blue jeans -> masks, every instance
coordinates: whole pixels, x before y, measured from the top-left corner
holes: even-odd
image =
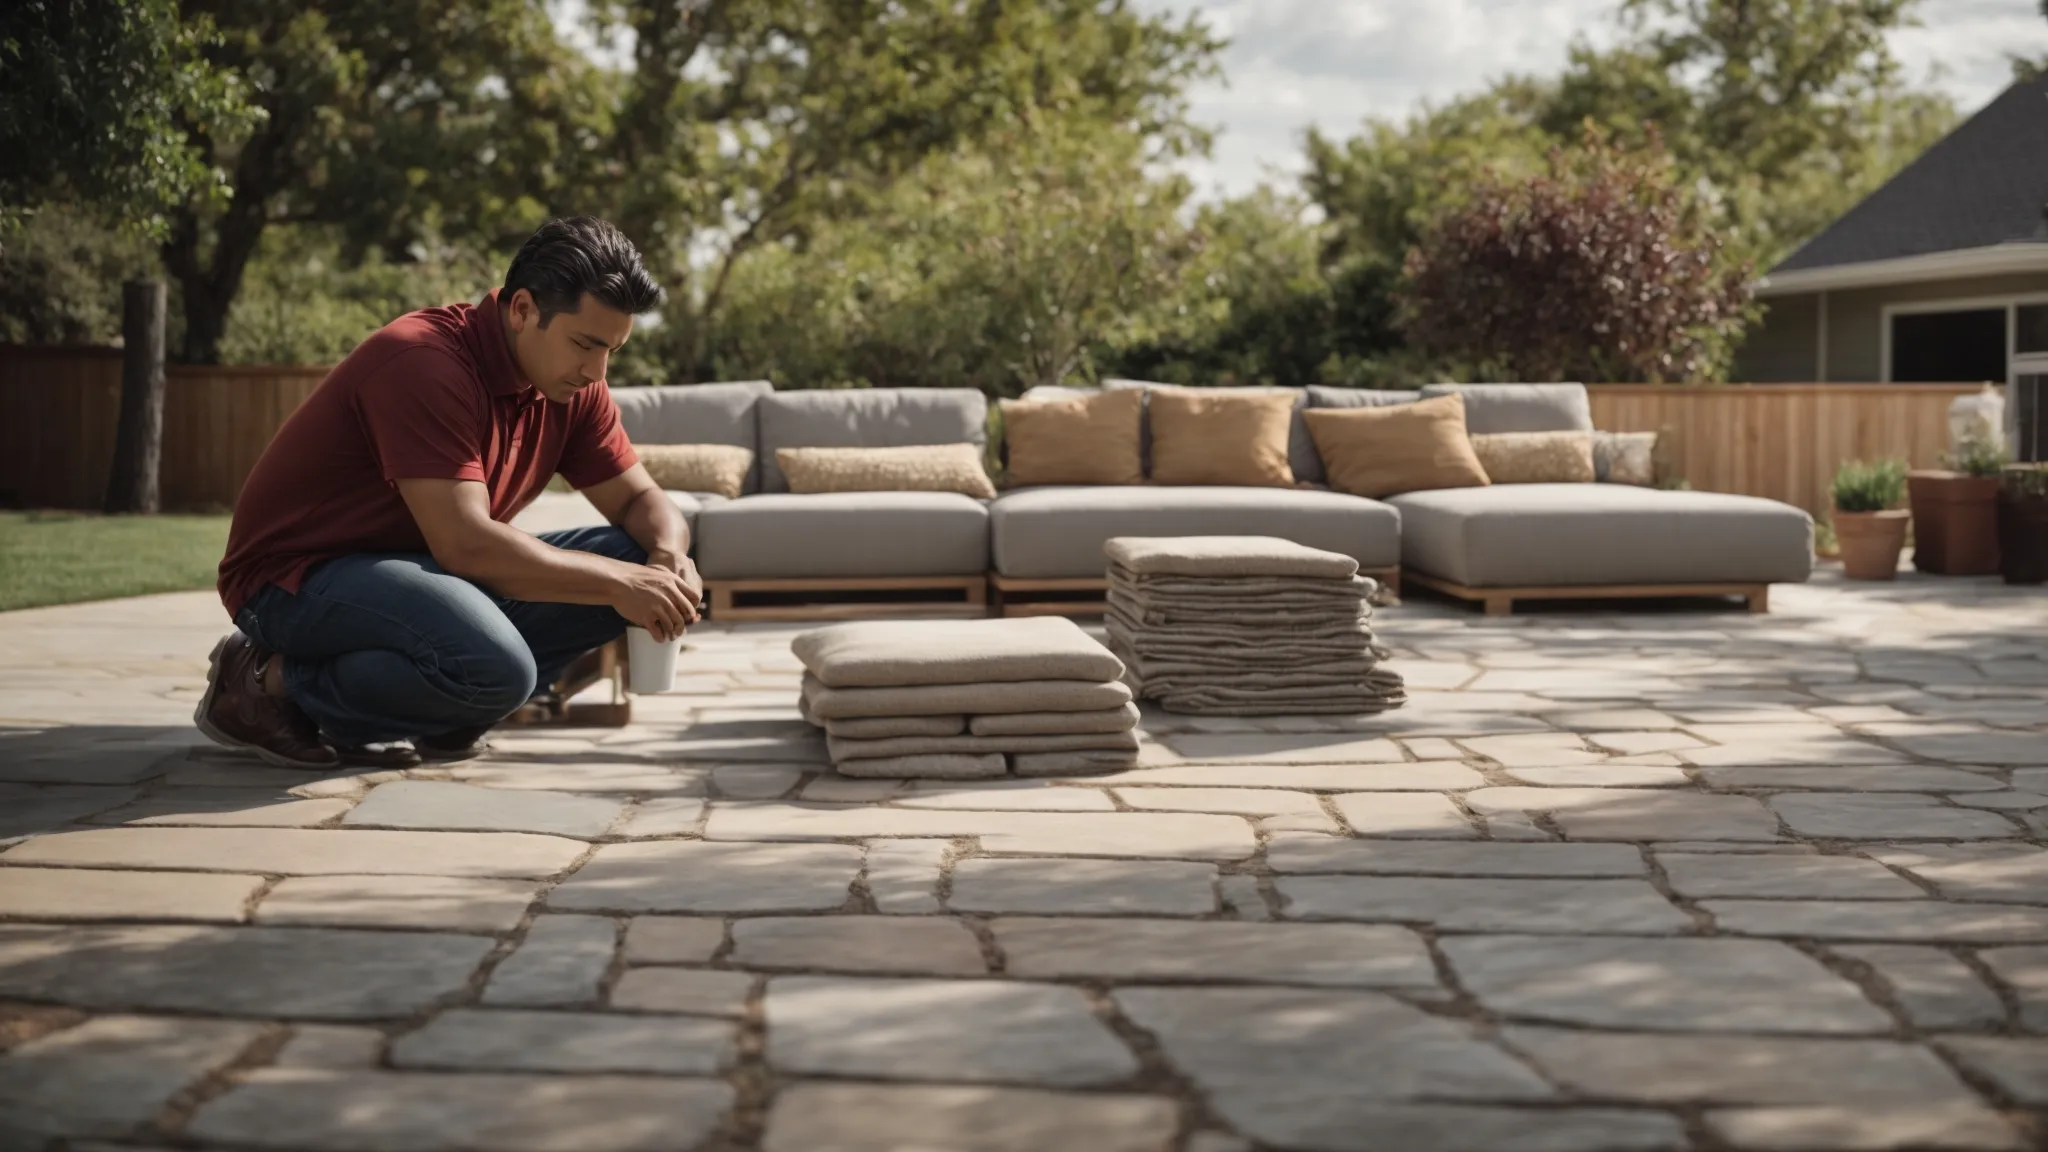
[[[312,567],[296,595],[268,584],[237,613],[236,625],[259,644],[283,655],[288,694],[337,744],[356,745],[434,735],[497,722],[524,704],[539,685],[551,684],[573,659],[622,635],[627,622],[608,606],[527,602],[501,597],[465,579],[449,574],[424,554],[365,554],[340,557]],[[644,564],[646,552],[621,529],[607,526],[544,533],[539,539],[554,546]]]

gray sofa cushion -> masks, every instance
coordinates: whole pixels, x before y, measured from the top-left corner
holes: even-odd
[[[536,535],[563,529],[602,526],[608,522],[581,493],[548,491],[541,494],[510,521],[512,526]],[[725,497],[712,493],[695,493],[668,491],[668,495],[694,530],[695,519],[702,508],[711,504],[725,502]]]
[[[1327,491],[1240,487],[1052,486],[1017,490],[1000,496],[990,507],[990,531],[995,570],[1006,576],[1022,579],[1102,578],[1107,567],[1102,545],[1116,536],[1266,535],[1350,556],[1366,567],[1388,567],[1400,562],[1400,517],[1388,504]]]
[[[1284,392],[1294,396],[1295,403],[1290,423],[1288,452],[1290,468],[1296,481],[1303,482],[1321,482],[1326,475],[1301,412],[1309,403],[1306,389],[1248,386],[1243,390],[1255,392]],[[1175,390],[1200,387],[1187,385],[1112,378],[1104,381],[1104,389]],[[1141,449],[1146,475],[1151,475],[1151,430],[1148,405],[1147,415],[1141,429]]]
[[[758,409],[761,492],[787,493],[788,485],[776,462],[776,449],[783,447],[884,447],[968,443],[985,446],[987,438],[987,409],[985,396],[977,389],[902,388],[787,391],[761,397]]]
[[[1384,390],[1320,385],[1312,385],[1307,388],[1309,406],[1315,408],[1342,408],[1375,407],[1415,402],[1423,394],[1414,390]]]
[[[988,509],[983,501],[953,493],[915,492],[868,492],[821,494],[761,494],[704,508],[696,521],[696,555],[701,573],[708,579],[831,578],[962,575],[985,572],[988,561]]]
[[[1423,399],[1455,393],[1465,397],[1467,432],[1474,435],[1523,432],[1594,431],[1589,399],[1584,385],[1575,383],[1511,384],[1426,385],[1421,392]]]
[[[1599,484],[1523,484],[1409,493],[1387,499],[1401,514],[1403,567],[1472,587],[1765,582],[1799,582],[1808,578],[1812,564],[1812,522],[1806,511],[1756,497]]]
[[[620,412],[621,422],[630,439],[637,444],[721,444],[741,446],[757,452],[757,460],[742,491],[757,491],[760,483],[755,408],[757,401],[774,390],[769,380],[740,382],[617,388],[610,392]]]

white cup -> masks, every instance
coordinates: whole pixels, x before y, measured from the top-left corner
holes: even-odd
[[[628,641],[628,691],[637,694],[665,693],[672,688],[676,662],[682,643],[681,635],[665,643],[656,640],[650,632],[637,626],[629,626],[626,630]]]

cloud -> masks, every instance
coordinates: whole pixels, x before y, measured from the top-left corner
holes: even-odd
[[[1187,171],[1208,195],[1244,193],[1264,180],[1288,180],[1301,168],[1302,142],[1310,125],[1339,137],[1351,135],[1366,116],[1405,116],[1423,101],[1440,102],[1478,89],[1508,73],[1552,75],[1564,68],[1571,43],[1582,36],[1599,45],[1612,43],[1614,0],[1137,0],[1138,7],[1151,12],[1197,12],[1232,43],[1224,55],[1224,79],[1200,85],[1190,93],[1195,120],[1218,130],[1212,157],[1187,162]],[[1892,46],[1915,81],[1931,82],[1952,96],[1965,113],[1983,105],[2010,81],[2007,53],[2048,54],[2048,27],[2032,0],[1926,0],[1920,11],[1923,26],[1894,33]]]

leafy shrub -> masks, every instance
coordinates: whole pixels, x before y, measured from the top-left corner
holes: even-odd
[[[2009,461],[2009,456],[2003,448],[1983,438],[1974,436],[1963,439],[1959,444],[1956,451],[1943,457],[1945,467],[1975,478],[1997,477]]]
[[[1831,487],[1836,511],[1853,513],[1882,511],[1899,504],[1905,493],[1907,464],[1902,460],[1887,459],[1873,462],[1848,461],[1839,465]]]
[[[2001,475],[2001,489],[2020,497],[2034,499],[2048,499],[2048,464],[2018,464],[2005,467]]]
[[[1700,193],[1682,180],[1654,132],[1646,148],[1625,152],[1590,127],[1577,149],[1552,151],[1548,171],[1534,178],[1484,175],[1465,200],[1437,216],[1407,256],[1399,294],[1401,328],[1424,351],[1466,361],[1506,361],[1515,371],[1508,379],[1663,382],[1710,380],[1724,376],[1736,342],[1752,315],[1749,262],[1729,256]]]

